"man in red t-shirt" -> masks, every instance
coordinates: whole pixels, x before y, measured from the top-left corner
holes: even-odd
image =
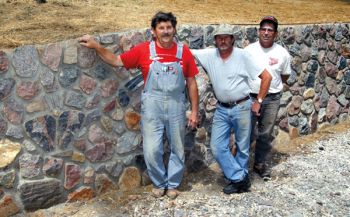
[[[188,47],[174,40],[174,36],[176,32],[176,17],[171,13],[158,12],[153,17],[151,23],[151,27],[153,38],[152,42],[145,42],[136,46],[129,51],[117,56],[94,40],[93,36],[85,35],[78,39],[81,45],[95,49],[98,55],[107,63],[113,66],[123,66],[127,69],[134,68],[140,68],[142,72],[145,83],[141,99],[141,128],[143,139],[143,150],[148,172],[154,186],[152,192],[153,196],[160,197],[165,194],[172,199],[177,197],[178,193],[177,188],[180,184],[183,176],[184,168],[184,141],[186,120],[185,95],[185,90],[187,86],[191,104],[191,113],[188,119],[188,126],[195,128],[198,122],[198,91],[195,76],[198,72],[194,59]],[[163,160],[163,137],[165,129],[171,149],[168,165],[166,169]]]

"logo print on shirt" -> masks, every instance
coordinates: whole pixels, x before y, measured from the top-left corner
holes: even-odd
[[[269,63],[269,65],[274,65],[278,63],[278,59],[276,58],[270,57],[269,60],[270,58]]]

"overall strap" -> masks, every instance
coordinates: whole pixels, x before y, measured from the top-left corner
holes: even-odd
[[[156,50],[155,41],[153,40],[151,41],[149,47],[150,45],[150,52],[151,58],[153,61],[156,57]]]
[[[182,59],[183,49],[183,44],[181,42],[177,42],[177,50],[176,57],[179,61],[180,60]]]

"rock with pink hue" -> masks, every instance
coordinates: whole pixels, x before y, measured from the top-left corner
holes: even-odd
[[[88,76],[84,75],[83,74],[80,78],[79,85],[80,89],[87,94],[89,94],[90,95],[95,89],[97,85],[97,82],[92,78]]]
[[[105,140],[106,137],[102,129],[96,125],[95,124],[93,125],[89,128],[88,137],[89,141],[93,143],[99,143]]]
[[[22,103],[17,102],[15,99],[11,98],[10,97],[3,105],[3,110],[4,114],[8,121],[14,124],[21,124],[23,119],[24,112],[24,108]]]
[[[116,106],[116,101],[115,99],[105,104],[103,110],[104,113],[108,113],[113,110]]]
[[[337,98],[335,96],[331,96],[328,102],[326,110],[326,116],[328,121],[330,121],[338,117],[339,114],[341,110],[341,106],[337,103]]]
[[[46,162],[43,167],[43,173],[49,176],[58,176],[60,174],[63,164],[63,160],[58,158],[50,157],[49,157],[45,160]]]
[[[17,85],[16,90],[17,95],[21,98],[26,100],[30,100],[34,98],[35,96],[39,94],[39,89],[40,91],[39,84],[36,82],[26,81],[22,81],[21,83]]]
[[[97,107],[98,103],[99,104],[101,97],[101,95],[97,93],[95,94],[94,94],[89,98],[87,100],[85,106],[85,108],[90,109]]]
[[[94,49],[91,49],[83,46],[79,46],[78,48],[77,55],[77,59],[78,65],[82,68],[89,68],[93,66],[95,62],[96,58],[96,53]]]
[[[118,82],[115,80],[113,80],[109,79],[102,83],[101,88],[101,93],[102,97],[106,98],[107,97],[114,95],[115,95],[118,88]]]
[[[290,105],[289,103],[287,110],[288,108],[288,114],[292,116],[293,115],[295,115],[299,113],[300,112],[300,108],[303,101],[303,97],[299,96],[294,96],[292,99]]]
[[[106,140],[104,141],[96,144],[96,145],[85,152],[85,156],[92,162],[101,162],[109,160],[112,158],[114,153],[113,144],[111,141]]]
[[[19,158],[19,162],[20,172],[22,178],[29,178],[27,179],[33,178],[39,176],[41,171],[42,161],[43,161],[40,155],[33,155],[25,153]]]
[[[65,165],[65,177],[64,188],[68,190],[73,188],[74,186],[78,185],[81,179],[81,170],[80,166],[75,164],[69,163]]]
[[[45,65],[46,65],[52,70],[57,72],[61,59],[62,54],[62,50],[61,46],[57,43],[53,43],[55,44],[50,44],[45,47],[42,52],[39,52],[39,54],[41,54],[40,58],[42,63]]]

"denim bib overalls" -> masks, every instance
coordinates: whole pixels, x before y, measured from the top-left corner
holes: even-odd
[[[180,63],[182,57],[183,45],[177,42],[177,47],[176,62],[166,63],[162,63],[157,60],[155,41],[150,42],[150,54],[152,61],[141,98],[141,127],[143,138],[143,150],[149,176],[156,188],[167,189],[172,189],[177,188],[180,184],[183,176],[184,166],[184,147],[185,125],[185,113],[186,109],[185,104],[185,80]],[[165,166],[163,160],[164,149],[163,146],[163,138],[164,130],[165,130],[171,151],[167,168]]]

